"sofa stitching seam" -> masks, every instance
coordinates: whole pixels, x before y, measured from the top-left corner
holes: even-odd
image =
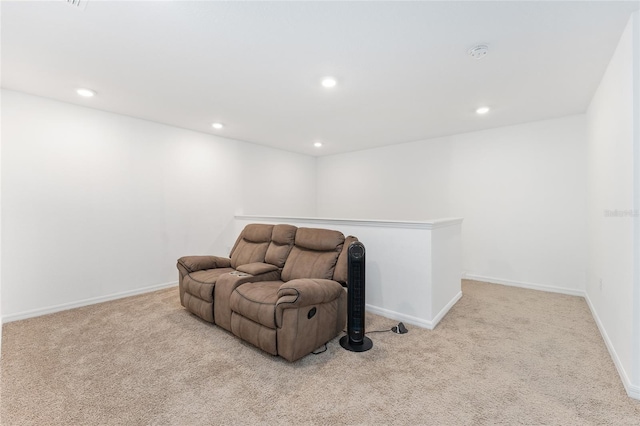
[[[281,290],[294,290],[296,293],[296,297],[293,301],[287,302],[282,302],[280,303],[276,302],[275,307],[276,305],[276,309],[274,309],[274,322],[276,325],[276,329],[277,327],[277,307],[284,304],[292,304],[296,303],[300,296],[300,292],[295,288],[289,287],[285,287],[283,288],[278,289]]]
[[[237,292],[239,287],[234,290],[235,294],[236,293],[241,297],[246,300],[251,302],[264,305],[268,305],[277,306],[277,301],[276,303],[272,303],[262,302],[255,300],[249,298],[242,294],[243,293]],[[245,284],[249,284],[247,283],[242,283]]]
[[[226,272],[226,273],[219,275],[213,283],[209,282],[202,281],[198,280],[191,276],[191,273],[188,274],[189,278],[194,281],[198,283],[205,284],[215,285],[218,279],[222,276],[231,272]],[[196,271],[194,272],[198,272],[200,271]],[[213,268],[216,269],[218,268]]]

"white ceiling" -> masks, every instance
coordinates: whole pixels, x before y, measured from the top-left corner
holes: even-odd
[[[47,2],[1,1],[1,73],[2,87],[181,127],[312,155],[326,155],[585,112],[632,11],[638,9],[640,2],[541,2],[198,2],[186,1],[146,2],[89,0],[84,10],[60,0]],[[477,61],[466,54],[468,49],[480,43],[489,45],[489,55]],[[339,85],[329,91],[319,84],[324,75],[336,76]],[[89,100],[76,96],[77,87],[89,87],[99,94]],[[480,117],[473,111],[482,104],[493,107],[490,113]],[[214,120],[227,126],[219,132],[210,126]],[[325,144],[320,150],[312,146],[317,140]]]

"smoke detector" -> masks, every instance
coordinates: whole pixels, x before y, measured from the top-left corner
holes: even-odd
[[[468,54],[475,59],[480,59],[484,57],[488,54],[488,46],[486,45],[476,45],[468,50]]]

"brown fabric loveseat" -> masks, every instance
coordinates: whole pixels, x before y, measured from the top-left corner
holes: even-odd
[[[189,256],[178,259],[180,299],[185,308],[206,321],[214,323],[267,352],[294,361],[308,354],[339,334],[344,328],[346,321],[347,248],[350,243],[358,240],[354,237],[346,237],[338,231],[280,225],[251,224],[246,226],[236,241],[229,258],[213,256]]]

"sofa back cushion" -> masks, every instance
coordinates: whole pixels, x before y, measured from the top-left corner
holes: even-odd
[[[298,228],[295,237],[295,244],[286,260],[282,273],[282,277],[283,281],[288,281],[299,278],[311,278],[332,279],[337,260],[345,241],[344,235],[341,232],[332,230],[308,228]]]
[[[351,243],[358,241],[357,237],[351,236],[347,236],[345,240],[344,244],[337,261],[335,269],[333,275],[333,280],[343,284],[343,286],[347,285],[348,271],[348,249]]]
[[[272,232],[271,241],[268,247],[265,257],[265,262],[275,265],[279,268],[283,267],[290,252],[294,244],[297,227],[290,225],[280,224],[274,226]]]
[[[265,261],[265,257],[272,235],[274,225],[256,224],[249,224],[243,230],[239,236],[230,254],[231,260],[231,267],[235,269],[241,265]]]

